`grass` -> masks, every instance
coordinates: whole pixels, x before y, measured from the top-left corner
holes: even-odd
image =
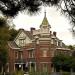
[[[51,74],[47,72],[38,72],[32,71],[27,73],[29,74],[27,75],[54,75],[56,74]],[[10,73],[7,75],[24,75],[25,72],[21,70],[17,71],[16,71],[10,74]],[[60,72],[56,72],[59,73],[55,75],[57,75],[71,75],[71,72],[62,72],[62,74]],[[0,75],[2,75],[1,73]],[[74,73],[73,75],[75,75]]]

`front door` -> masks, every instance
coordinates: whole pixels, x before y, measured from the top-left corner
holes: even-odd
[[[15,64],[15,69],[18,70],[22,70],[23,65],[21,64]]]

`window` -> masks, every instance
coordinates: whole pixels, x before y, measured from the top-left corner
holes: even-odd
[[[60,41],[58,41],[58,46],[60,46]]]
[[[15,54],[15,58],[18,59],[18,52],[16,50]]]
[[[58,40],[57,42],[57,47],[58,45]]]
[[[22,59],[23,57],[23,52],[21,51],[16,51],[15,54],[15,58],[18,59]]]
[[[60,45],[62,48],[62,42],[61,40]]]
[[[51,44],[54,44],[54,40],[52,38],[51,40]]]
[[[25,39],[19,39],[19,45],[21,46],[25,46]]]
[[[29,51],[29,58],[33,58],[34,56],[34,51],[30,50],[32,51]]]
[[[43,52],[43,57],[47,57],[47,51],[45,49]]]
[[[19,51],[19,56],[18,54],[19,59],[22,59],[23,58],[23,54],[22,51]]]

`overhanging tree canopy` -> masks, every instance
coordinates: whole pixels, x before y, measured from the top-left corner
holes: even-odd
[[[45,5],[51,5],[49,4],[54,5],[56,4],[60,1],[58,0],[0,0],[0,9],[4,15],[10,16],[14,16],[15,15],[19,13],[17,12],[24,10],[28,10],[30,12],[34,13],[38,11],[39,11],[40,7],[40,6]]]
[[[33,12],[33,14],[37,12],[41,9],[41,6],[53,6],[53,5],[57,6],[63,10],[62,12],[65,11],[63,12],[67,13],[67,14],[71,19],[71,21],[73,24],[72,30],[74,33],[75,29],[74,31],[75,21],[75,0],[0,0],[0,9],[4,15],[13,17],[18,14],[19,11],[24,11],[25,10],[30,11],[28,12],[32,14]],[[63,9],[62,5],[63,3],[64,7]]]
[[[17,33],[17,31],[16,30],[12,28],[11,30],[10,27],[8,24],[6,19],[1,17],[0,18],[0,73],[1,71],[2,67],[4,72],[5,71],[5,67],[7,63],[8,59],[8,42],[9,40],[13,40],[13,39]]]

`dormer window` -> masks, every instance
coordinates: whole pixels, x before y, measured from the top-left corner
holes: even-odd
[[[60,41],[58,41],[58,46],[60,46]]]
[[[60,40],[60,45],[62,48],[62,40]]]
[[[59,43],[57,40],[57,46],[59,46],[58,42]]]
[[[58,40],[60,41],[57,41],[57,46],[61,46],[62,48],[62,40]]]
[[[51,44],[54,44],[54,39],[51,39]]]
[[[21,47],[25,46],[25,39],[27,38],[20,38],[19,41],[19,46],[23,46]]]

